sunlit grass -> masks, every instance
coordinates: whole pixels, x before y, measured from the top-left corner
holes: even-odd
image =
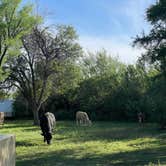
[[[16,135],[16,154],[17,152],[16,166],[73,166],[77,165],[82,166],[90,166],[97,165],[95,166],[123,165],[166,165],[166,133],[162,132],[158,130],[155,124],[147,124],[143,127],[135,123],[122,123],[100,122],[93,123],[92,127],[77,127],[74,122],[58,122],[54,134],[53,143],[49,146],[44,143],[40,133],[39,127],[32,126],[32,121],[25,120],[27,121],[7,121],[5,125],[0,128],[0,133],[12,133]]]

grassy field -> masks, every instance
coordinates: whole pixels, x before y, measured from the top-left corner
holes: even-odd
[[[16,151],[17,155],[16,162],[16,166],[95,166],[126,165],[134,166],[139,165],[166,165],[166,134],[162,131],[157,130],[157,126],[154,124],[146,124],[142,127],[135,123],[122,123],[100,122],[93,123],[92,127],[77,127],[74,122],[58,122],[56,129],[54,132],[54,136],[52,145],[46,145],[41,137],[39,128],[31,125],[33,121],[28,120],[24,121],[7,121],[5,125],[0,128],[0,133],[12,133],[16,135]]]

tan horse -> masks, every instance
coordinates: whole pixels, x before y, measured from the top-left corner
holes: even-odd
[[[76,124],[79,125],[91,125],[92,124],[91,120],[89,120],[88,114],[85,112],[80,111],[76,112]]]

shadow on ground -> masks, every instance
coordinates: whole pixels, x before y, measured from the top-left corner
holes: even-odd
[[[156,125],[148,124],[142,127],[137,124],[132,123],[128,124],[118,123],[120,124],[112,123],[97,123],[90,127],[77,127],[74,123],[70,122],[59,122],[54,132],[53,146],[48,146],[42,143],[42,137],[36,135],[36,137],[39,141],[31,139],[27,140],[21,140],[16,142],[16,146],[19,148],[30,147],[30,149],[36,148],[33,153],[27,151],[25,155],[20,153],[17,157],[16,166],[80,166],[138,166],[147,165],[151,162],[155,164],[166,165],[166,135],[165,131],[158,131]],[[116,141],[128,141],[136,139],[139,139],[140,137],[142,141],[134,142],[129,142],[126,146],[135,147],[128,150],[122,148],[117,152],[112,151],[109,154],[107,150],[101,152],[100,151],[92,150],[91,152],[90,146],[84,147],[84,144],[80,144],[90,141],[106,142],[106,144],[112,142],[116,145]],[[21,130],[27,134],[39,134],[34,130],[39,130],[35,127],[33,127],[28,123],[20,126],[25,126]],[[72,144],[76,144],[76,146],[71,147],[66,145]],[[144,138],[153,138],[155,139],[150,139],[144,142]],[[94,144],[97,146],[99,144]],[[150,142],[146,142],[150,140]],[[59,145],[62,144],[63,146]]]
[[[3,129],[8,129],[21,128],[32,127],[32,121],[30,120],[23,121],[19,120],[20,121],[9,121],[5,122],[3,126],[2,125]]]
[[[17,166],[30,166],[28,165],[34,166],[38,165],[43,166],[91,166],[99,165],[97,166],[125,166],[130,165],[134,166],[141,165],[147,165],[151,162],[158,165],[158,161],[162,166],[162,164],[166,164],[166,148],[164,147],[162,148],[148,149],[144,150],[140,150],[129,152],[123,152],[112,154],[95,154],[87,153],[84,155],[81,154],[81,150],[79,154],[79,149],[75,150],[69,149],[58,151],[51,152],[47,153],[40,153],[34,156],[30,156],[26,156],[25,155],[25,160],[21,161],[17,160]],[[26,157],[28,157],[28,159],[26,159]]]
[[[21,141],[17,141],[16,143],[16,147],[23,146],[29,147],[30,146],[36,146],[40,144],[38,144],[33,142]]]

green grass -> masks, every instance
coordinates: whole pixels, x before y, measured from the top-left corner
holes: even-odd
[[[58,122],[54,133],[53,143],[49,146],[44,143],[38,127],[32,125],[32,121],[28,120],[24,121],[7,121],[5,125],[0,128],[0,133],[12,133],[16,135],[16,152],[17,156],[16,161],[16,166],[95,166],[126,165],[134,166],[139,165],[166,165],[166,134],[162,131],[157,130],[157,126],[154,124],[146,124],[142,127],[135,123],[122,123],[100,122],[94,122],[91,127],[77,127],[74,122]]]

